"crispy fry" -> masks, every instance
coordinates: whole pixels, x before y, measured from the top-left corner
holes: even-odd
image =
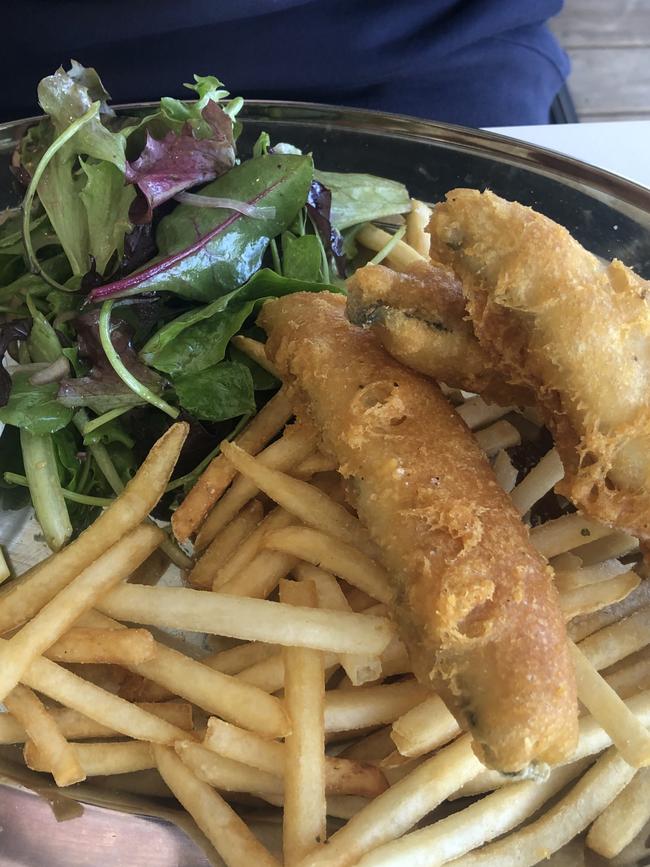
[[[246,642],[231,648],[210,655],[200,660],[202,664],[226,674],[235,675],[254,664],[267,658],[277,652],[277,646],[259,642]]]
[[[521,440],[521,436],[518,430],[508,421],[501,419],[490,426],[475,433],[475,438],[478,445],[489,457],[494,455],[499,451],[506,448],[520,444]]]
[[[281,438],[265,448],[257,458],[264,466],[283,471],[290,470],[298,465],[316,449],[316,434],[310,425],[296,424],[286,427]],[[259,488],[247,479],[240,477],[235,480],[230,488],[216,504],[206,519],[195,540],[196,551],[202,551],[212,540],[239,512],[249,501],[259,493]],[[228,461],[228,465],[234,475],[235,469]]]
[[[249,867],[253,865],[260,867],[280,867],[279,863],[255,837],[243,821],[211,787],[197,779],[194,775],[180,760],[171,749],[154,746],[154,754],[159,772],[165,782],[202,831],[210,841],[229,867]]]
[[[463,420],[470,430],[475,431],[488,427],[515,409],[512,405],[504,406],[493,403],[487,403],[481,396],[477,395],[470,398],[460,405],[456,407],[456,412]]]
[[[553,448],[533,467],[523,480],[515,487],[511,494],[511,499],[514,506],[521,515],[525,515],[534,504],[549,491],[564,477],[564,469],[557,450]]]
[[[259,365],[278,379],[280,379],[279,373],[276,367],[271,363],[266,355],[264,344],[257,340],[241,335],[235,335],[231,340],[231,344],[245,354]]]
[[[176,741],[174,748],[181,761],[201,780],[218,789],[229,792],[242,792],[272,794],[282,794],[284,786],[282,778],[278,775],[265,772],[245,763],[226,758],[198,744],[192,740],[185,739]]]
[[[586,839],[586,845],[605,858],[615,858],[637,835],[644,827],[650,818],[650,768],[642,768],[599,816],[591,827]]]
[[[631,571],[629,564],[622,564],[618,559],[612,559],[601,562],[593,566],[583,567],[579,557],[567,553],[555,558],[552,563],[555,574],[555,583],[561,593],[607,580]]]
[[[393,628],[386,618],[342,612],[334,612],[297,608],[272,601],[235,597],[181,588],[122,585],[103,597],[97,608],[118,620],[135,621],[166,627],[170,626],[191,631],[203,632],[248,640],[266,641],[287,646],[300,646],[340,653],[362,651],[380,654],[392,638]]]
[[[11,572],[7,563],[5,555],[1,546],[0,549],[0,584],[10,577]]]
[[[55,720],[32,690],[22,685],[18,685],[6,696],[4,702],[8,711],[25,731],[29,740],[42,756],[42,770],[51,772],[58,786],[66,786],[85,780],[85,773],[78,760],[72,745],[68,743]]]
[[[411,208],[406,217],[406,230],[405,239],[406,243],[422,256],[429,259],[430,236],[426,230],[431,216],[431,208],[423,202],[412,198],[411,201]]]
[[[530,534],[531,541],[540,553],[548,559],[571,549],[575,549],[589,539],[596,540],[611,533],[610,529],[599,522],[585,517],[578,513],[566,515],[533,528]]]
[[[493,465],[493,469],[498,483],[506,493],[511,493],[515,486],[518,473],[505,450],[500,450],[497,454]]]
[[[134,477],[114,503],[84,532],[64,549],[37,566],[25,577],[12,582],[0,596],[0,633],[4,633],[29,619],[81,572],[92,564],[124,535],[143,521],[162,495],[188,431],[186,423],[175,423],[155,444]]]
[[[235,581],[242,572],[254,559],[262,547],[262,541],[267,534],[273,530],[288,526],[295,522],[295,518],[281,508],[274,508],[258,525],[243,542],[227,561],[217,572],[214,578],[212,589],[216,591],[220,589],[231,581]]]
[[[641,609],[624,619],[618,620],[606,627],[590,635],[579,643],[581,651],[596,669],[601,670],[613,665],[633,653],[647,646],[650,641],[650,606]]]
[[[286,733],[288,726],[286,714],[279,700],[233,677],[212,669],[189,657],[160,643],[156,643],[156,655],[152,660],[136,665],[129,665],[130,670],[160,684],[175,694],[183,697],[205,710],[252,729],[270,737],[280,736]],[[116,626],[115,622],[93,612],[89,622]],[[203,597],[207,595],[200,591],[189,591]]]
[[[523,867],[535,864],[557,851],[590,824],[611,802],[632,778],[635,772],[615,750],[609,750],[554,807],[533,823],[498,842],[492,843],[476,852],[455,861],[456,867]]]
[[[241,543],[249,537],[251,533],[263,518],[263,508],[260,500],[253,500],[228,524],[215,536],[187,576],[188,583],[194,588],[212,589],[214,580],[219,570],[239,548]]]
[[[83,772],[86,777],[105,776],[139,771],[156,767],[152,751],[148,743],[140,741],[129,741],[127,742],[116,742],[70,745]],[[49,771],[48,763],[41,751],[37,750],[33,742],[28,742],[25,746],[23,753],[27,766],[36,771]]]
[[[40,655],[64,633],[83,611],[88,610],[105,591],[128,576],[161,542],[164,532],[152,524],[147,523],[138,527],[119,541],[76,577],[42,608],[40,612],[11,638],[0,646],[0,701],[18,682],[31,661]]]
[[[577,616],[587,614],[623,600],[639,586],[641,580],[635,572],[631,571],[599,583],[578,587],[560,594],[560,605],[566,619],[570,620]]]
[[[237,575],[219,588],[219,593],[230,595],[266,599],[276,588],[281,579],[286,577],[298,562],[296,557],[279,551],[261,550],[248,565],[243,568]]]
[[[352,546],[334,539],[324,532],[307,527],[292,527],[274,531],[266,536],[263,543],[265,547],[285,552],[334,573],[379,601],[388,602],[393,598],[388,575],[380,565]]]
[[[622,532],[616,532],[609,535],[584,544],[574,550],[575,554],[579,556],[585,566],[591,565],[613,557],[621,557],[639,550],[639,542],[637,538]]]
[[[175,537],[181,542],[185,541],[198,530],[212,506],[219,499],[234,477],[235,473],[232,467],[221,454],[216,456],[208,466],[172,517],[172,527]],[[256,454],[281,430],[292,415],[292,409],[285,390],[281,389],[249,423],[236,439],[238,445],[249,453]]]
[[[352,730],[384,724],[393,721],[430,696],[431,690],[413,680],[384,685],[346,688],[327,691],[325,702],[325,728],[327,732]]]
[[[223,452],[227,458],[239,472],[288,512],[294,515],[298,521],[363,550],[372,549],[367,532],[347,509],[335,502],[313,485],[271,468],[242,451],[234,444],[224,444]]]
[[[402,756],[415,757],[422,756],[448,743],[460,733],[460,727],[440,697],[436,695],[431,695],[393,721],[391,733],[391,737]]]
[[[110,629],[94,629],[77,627],[69,630],[45,651],[44,655],[53,661],[71,663],[108,663],[119,665],[136,664],[150,660],[156,653],[155,643],[152,634],[144,629],[129,629],[123,632]]]
[[[323,658],[318,650],[285,646],[283,653],[285,668],[284,697],[292,725],[291,732],[285,739],[283,830],[283,846],[284,864],[293,867],[318,844],[326,841],[326,830],[324,709],[325,693]],[[284,580],[280,586],[280,600],[287,605],[315,608],[317,604],[316,588],[312,581],[291,582]]]

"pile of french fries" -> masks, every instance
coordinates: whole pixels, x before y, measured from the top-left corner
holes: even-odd
[[[65,787],[89,778],[155,770],[228,865],[279,865],[239,814],[268,804],[282,809],[281,858],[284,865],[347,867],[536,864],[589,828],[585,844],[606,857],[616,856],[650,820],[650,596],[637,559],[638,540],[574,513],[531,529],[531,539],[553,566],[572,645],[583,711],[576,754],[565,765],[508,777],[484,768],[442,700],[413,677],[407,653],[388,615],[390,583],[368,534],[345,502],[341,480],[330,460],[319,452],[317,433],[306,424],[295,423],[283,388],[231,443],[226,443],[174,515],[173,528],[179,541],[195,536],[193,567],[173,586],[151,586],[128,580],[166,538],[148,516],[165,489],[186,435],[185,425],[176,423],[155,446],[131,483],[93,525],[64,549],[8,584],[0,599],[0,693],[0,744],[24,744],[24,763]],[[536,433],[540,423],[533,413],[486,405],[480,398],[450,391],[448,395],[493,462],[497,478],[524,518],[562,476],[562,465],[554,449],[517,485],[517,473],[505,449]],[[238,337],[238,346],[269,369],[262,344]],[[202,656],[178,639],[178,631],[204,635]]]

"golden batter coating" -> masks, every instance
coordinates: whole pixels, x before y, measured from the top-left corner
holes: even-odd
[[[532,396],[528,390],[510,386],[505,382],[500,371],[475,336],[470,322],[465,321],[465,301],[462,285],[449,267],[422,261],[398,272],[381,265],[368,265],[358,270],[348,281],[347,317],[356,325],[369,326],[385,348],[393,357],[412,368],[456,388],[480,393],[488,399],[504,405],[534,403]]]
[[[533,761],[558,762],[572,754],[577,734],[576,691],[563,622],[550,568],[529,543],[527,531],[493,476],[489,463],[435,383],[392,360],[370,333],[352,325],[345,319],[345,299],[337,295],[301,293],[266,303],[258,320],[268,334],[267,352],[294,390],[296,406],[305,406],[322,433],[324,450],[335,458],[348,484],[348,496],[381,552],[382,561],[394,581],[396,618],[419,678],[438,689],[463,725],[473,731],[479,755],[489,765],[508,772],[518,771]]]
[[[462,280],[473,330],[484,348],[497,361],[507,381],[534,390],[565,467],[565,479],[555,488],[592,516],[644,538],[650,538],[650,308],[646,299],[650,284],[617,260],[606,264],[582,248],[564,228],[527,207],[503,200],[490,192],[462,189],[450,192],[445,203],[436,206],[430,225],[434,255],[454,269]]]

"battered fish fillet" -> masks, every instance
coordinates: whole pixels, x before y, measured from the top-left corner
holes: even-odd
[[[607,265],[581,247],[564,228],[529,208],[502,199],[489,192],[461,189],[450,192],[445,203],[436,206],[430,225],[433,253],[461,277],[472,327],[482,346],[499,364],[506,381],[534,390],[565,467],[565,479],[556,489],[589,515],[646,539],[650,538],[650,308],[647,300],[650,284],[617,260]]]
[[[577,736],[576,691],[563,622],[550,568],[530,544],[527,531],[495,479],[486,458],[436,384],[394,361],[368,332],[351,325],[345,318],[345,299],[325,293],[301,293],[266,303],[258,320],[268,334],[267,352],[292,388],[296,407],[304,407],[323,434],[323,449],[336,460],[347,483],[347,495],[380,550],[382,561],[394,581],[396,618],[419,679],[438,689],[462,724],[474,734],[478,754],[487,765],[515,773],[533,761],[555,763],[571,755]]]
[[[406,270],[396,271],[383,266],[370,264],[358,270],[348,281],[348,317],[355,325],[370,326],[381,343],[393,357],[410,367],[454,387],[480,393],[488,399],[504,405],[514,404],[529,405],[535,401],[527,389],[508,386],[498,367],[478,341],[469,322],[465,321],[465,301],[462,285],[449,267],[424,261],[415,263]]]

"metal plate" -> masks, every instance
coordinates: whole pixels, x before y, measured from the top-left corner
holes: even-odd
[[[240,117],[245,123],[238,149],[246,156],[261,130],[268,131],[273,142],[286,141],[314,154],[315,163],[324,170],[367,172],[403,181],[415,197],[435,203],[454,187],[490,188],[499,195],[530,205],[568,228],[583,245],[606,260],[617,257],[650,279],[650,190],[607,172],[547,150],[495,134],[375,112],[298,103],[248,101]],[[8,757],[0,750],[0,867],[96,867],[154,867],[197,867],[222,863],[188,818],[166,800],[145,794],[151,790],[151,775],[138,775],[141,795],[84,783],[60,793],[44,776],[25,771],[8,750]],[[38,554],[27,513],[0,515],[0,544],[8,544],[20,571],[27,567]],[[8,167],[11,151],[32,119],[0,126],[0,164]],[[559,853],[548,864],[594,865],[606,863],[588,853],[578,843]],[[271,848],[278,846],[278,826],[267,813],[252,815],[256,831]],[[18,204],[21,195],[8,170],[0,172],[0,208]],[[629,865],[649,863],[645,834],[614,862]],[[124,106],[124,112],[143,113],[147,105]]]

